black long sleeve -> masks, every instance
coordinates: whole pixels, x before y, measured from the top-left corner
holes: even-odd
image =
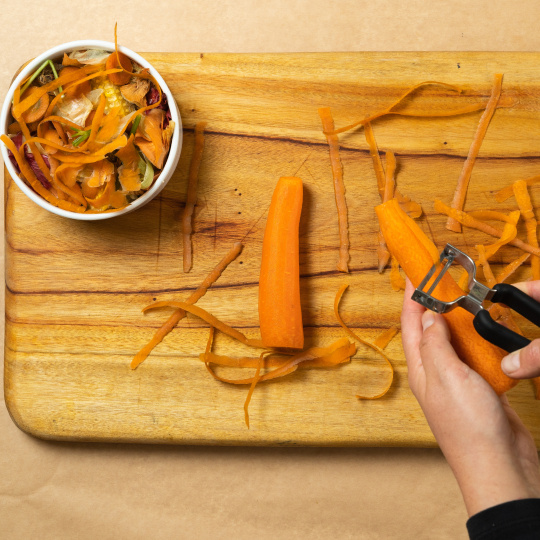
[[[540,540],[540,498],[511,501],[489,508],[471,517],[467,522],[467,527],[470,540]]]

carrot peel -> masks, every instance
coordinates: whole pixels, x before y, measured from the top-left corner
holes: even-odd
[[[451,207],[457,210],[462,210],[464,205],[467,190],[473,168],[481,146],[490,122],[497,107],[501,91],[503,74],[496,74],[494,78],[494,83],[492,89],[491,96],[484,112],[481,117],[466,160],[460,174]],[[447,229],[456,232],[461,232],[461,226],[458,221],[451,217],[447,221]]]
[[[336,295],[334,303],[334,312],[339,323],[349,335],[359,342],[371,348],[384,358],[391,370],[391,376],[387,385],[382,391],[374,396],[367,396],[357,395],[356,398],[361,399],[373,400],[384,396],[388,391],[392,385],[394,374],[394,370],[390,361],[384,352],[376,345],[362,339],[346,326],[341,317],[339,311],[339,304],[343,294],[348,287],[348,283],[341,286]]]
[[[146,345],[136,354],[131,363],[131,369],[135,369],[139,365],[147,358],[150,353],[177,324],[186,314],[185,310],[181,309],[177,309],[154,335],[148,344]],[[209,287],[217,280],[228,265],[237,258],[242,249],[242,244],[238,241],[233,247],[206,278],[197,289],[187,300],[188,303],[193,304],[197,302],[201,297],[205,295]]]
[[[345,196],[345,188],[343,180],[343,169],[339,154],[339,141],[337,135],[325,135],[328,143],[334,184],[335,199],[338,215],[338,224],[340,241],[339,260],[337,265],[337,269],[342,272],[348,272],[349,251],[348,226],[347,208]],[[317,109],[323,125],[323,132],[334,129],[334,122],[330,108],[326,107]]]

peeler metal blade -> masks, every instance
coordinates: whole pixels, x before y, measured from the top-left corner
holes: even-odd
[[[496,292],[476,280],[476,266],[473,260],[465,253],[459,250],[450,244],[447,244],[441,253],[439,263],[434,265],[412,295],[412,299],[427,308],[437,313],[446,313],[458,307],[462,307],[474,315],[483,309],[483,304],[484,300],[490,300]],[[468,272],[470,294],[461,296],[453,300],[448,302],[437,299],[431,295],[450,267],[454,262],[458,263]],[[440,270],[433,281],[432,279],[438,269]],[[426,292],[424,288],[429,284],[429,288]]]

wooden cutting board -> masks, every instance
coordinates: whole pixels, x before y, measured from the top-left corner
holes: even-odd
[[[185,299],[237,240],[244,243],[244,251],[198,304],[251,337],[258,337],[257,288],[263,234],[271,193],[280,175],[299,175],[305,184],[300,243],[301,282],[306,344],[327,344],[344,335],[331,309],[340,284],[351,284],[340,305],[344,320],[368,341],[399,321],[402,295],[391,290],[388,271],[378,275],[375,245],[377,226],[374,207],[379,201],[371,160],[362,130],[341,136],[351,247],[350,274],[337,272],[338,231],[328,150],[317,112],[318,106],[331,106],[338,127],[389,106],[406,88],[423,80],[438,80],[462,86],[463,95],[433,85],[417,92],[406,104],[410,110],[456,109],[488,98],[494,72],[504,72],[504,94],[515,96],[517,103],[512,109],[498,109],[491,123],[472,177],[466,209],[514,209],[514,199],[498,205],[492,194],[502,186],[540,173],[540,87],[538,81],[539,53],[338,53],[334,54],[143,54],[160,71],[178,100],[185,128],[185,143],[178,168],[162,195],[140,210],[123,217],[90,224],[61,218],[44,211],[25,197],[6,174],[6,316],[5,395],[10,414],[21,429],[45,439],[157,443],[250,445],[435,446],[435,441],[409,386],[400,335],[386,349],[397,372],[391,390],[382,400],[360,401],[354,395],[378,393],[390,376],[383,360],[361,345],[351,363],[332,370],[304,370],[257,388],[250,406],[251,430],[244,425],[243,405],[247,389],[214,381],[198,359],[208,336],[208,325],[189,315],[135,372],[129,368],[130,359],[171,313],[163,308],[142,316],[141,309],[155,300]],[[418,223],[440,248],[449,241],[475,255],[474,245],[492,241],[477,230],[454,235],[444,228],[445,219],[432,211],[434,198],[450,201],[481,112],[456,117],[435,119],[388,117],[373,123],[380,151],[393,150],[397,156],[399,189],[421,204],[425,213]],[[185,202],[187,173],[193,147],[193,126],[202,119],[209,125],[200,178],[194,225],[194,268],[188,275],[182,272],[180,216]],[[540,401],[534,401],[531,381],[524,381],[509,393],[510,400],[540,446]],[[238,355],[250,354],[243,346],[219,334],[214,351]],[[504,247],[495,258],[495,271],[518,255],[517,248]],[[528,337],[540,337],[539,330],[523,322]],[[540,206],[540,188],[531,189],[534,206]],[[529,265],[518,272],[523,280],[530,276]],[[238,371],[221,369],[226,376],[238,377]]]

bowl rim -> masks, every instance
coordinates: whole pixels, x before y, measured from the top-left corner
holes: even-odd
[[[148,68],[150,72],[160,85],[162,92],[167,96],[172,119],[175,123],[172,140],[176,142],[171,145],[166,163],[159,177],[151,188],[143,195],[123,209],[113,212],[90,214],[72,212],[56,207],[48,202],[35,192],[18,175],[8,155],[6,146],[1,142],[0,147],[2,157],[12,179],[23,192],[34,202],[51,213],[70,219],[85,221],[98,221],[124,215],[141,207],[152,200],[164,187],[170,179],[178,163],[182,145],[182,120],[174,96],[157,70],[145,59],[127,47],[118,45],[118,50],[126,55],[144,68]],[[114,43],[100,40],[78,40],[58,45],[44,52],[26,65],[20,72],[10,86],[0,113],[0,135],[7,134],[7,126],[11,111],[11,104],[15,89],[21,82],[25,78],[47,59],[81,48],[94,49],[101,49],[112,52],[116,49]]]

